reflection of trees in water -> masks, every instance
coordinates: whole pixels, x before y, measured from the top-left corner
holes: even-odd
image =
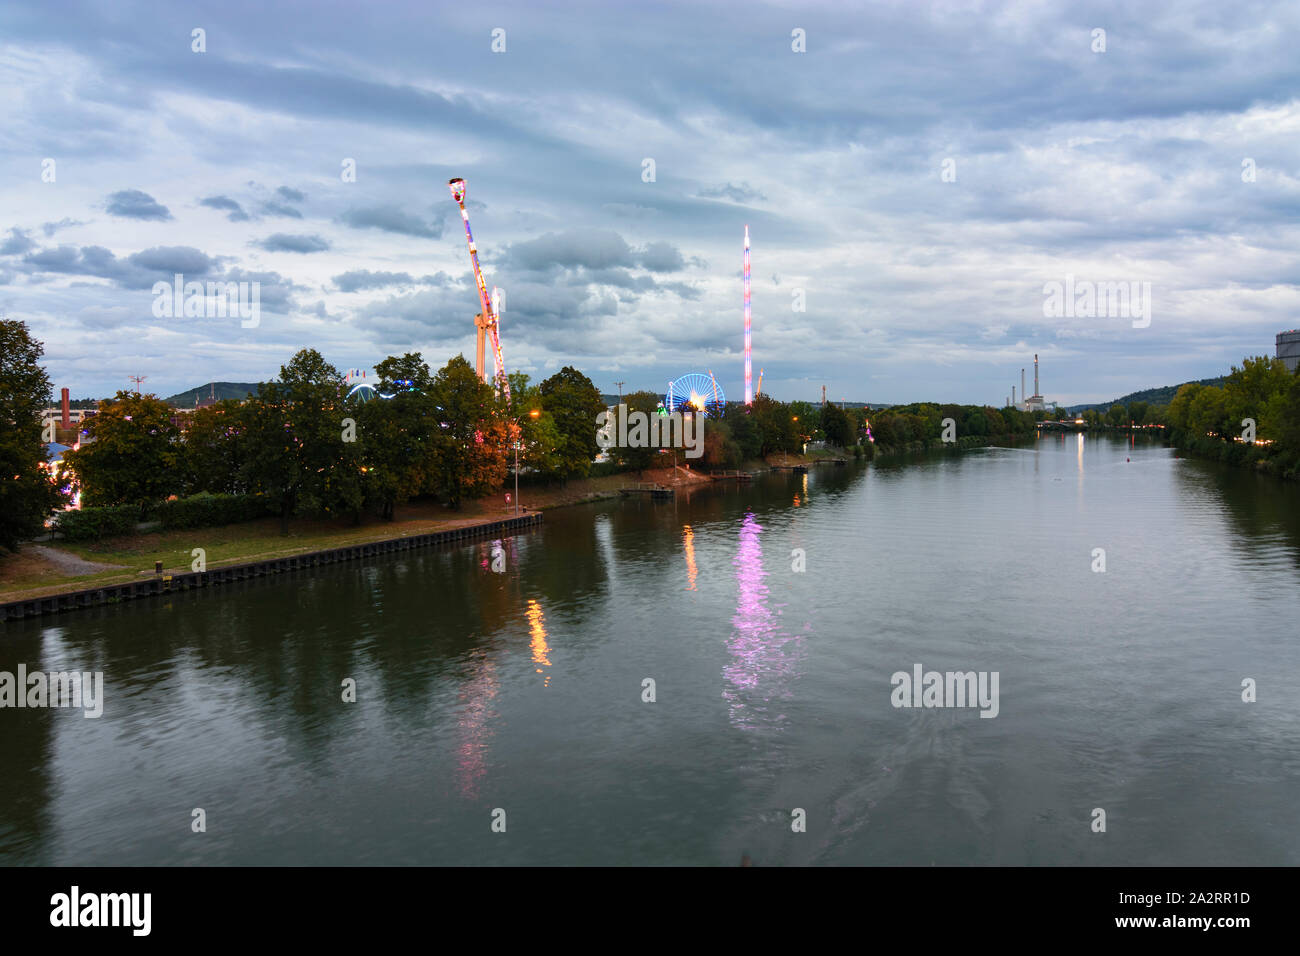
[[[777,617],[768,605],[768,593],[762,561],[761,534],[763,530],[752,512],[747,512],[741,523],[738,547],[733,562],[737,574],[738,596],[729,648],[732,660],[722,670],[728,685],[724,691],[733,725],[745,730],[777,729],[786,717],[780,710],[780,702],[791,697],[791,684],[802,658],[802,642],[800,637],[788,634],[780,627]]]
[[[1300,484],[1284,481],[1245,469],[1193,458],[1175,470],[1178,495],[1186,498],[1209,495],[1232,523],[1236,536],[1229,541],[1254,555],[1261,546],[1276,547],[1280,538],[1290,552],[1294,563],[1300,568]]]
[[[70,715],[49,709],[33,710],[6,708],[0,711],[0,865],[51,865],[50,852],[53,848],[50,804],[55,796],[50,767],[54,751],[54,721]],[[16,676],[19,663],[26,664],[29,670],[43,670],[41,632],[34,623],[19,622],[5,625],[6,631],[0,645],[0,669]],[[84,721],[79,711],[74,719]]]

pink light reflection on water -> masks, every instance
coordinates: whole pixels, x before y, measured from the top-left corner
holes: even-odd
[[[736,611],[732,618],[733,630],[728,646],[733,659],[722,670],[728,686],[722,691],[730,706],[730,718],[734,725],[743,730],[777,729],[787,716],[779,710],[779,702],[791,696],[790,683],[797,675],[802,656],[802,638],[783,631],[777,614],[769,606],[769,594],[762,561],[761,536],[763,529],[751,511],[744,516],[739,534],[739,544],[733,564],[737,571],[738,594]]]

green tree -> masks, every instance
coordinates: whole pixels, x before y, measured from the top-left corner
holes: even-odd
[[[1189,427],[1189,418],[1192,404],[1197,395],[1206,387],[1197,383],[1187,383],[1180,387],[1168,405],[1166,414],[1167,424],[1173,429],[1179,432],[1187,432]]]
[[[21,542],[41,533],[46,519],[62,505],[64,497],[46,466],[46,453],[40,412],[50,403],[51,389],[47,373],[39,363],[43,354],[43,344],[32,338],[25,323],[18,320],[0,319],[0,547],[13,553]]]
[[[433,376],[419,353],[408,353],[399,358],[390,356],[374,366],[379,378],[378,391],[394,397],[366,402],[355,407],[355,417],[360,448],[364,501],[385,520],[393,521],[395,509],[426,489],[433,489],[441,436],[439,418],[431,394]]]
[[[261,384],[257,395],[243,407],[245,445],[242,478],[252,487],[279,502],[282,532],[287,534],[289,517],[295,514],[339,516],[347,513],[359,520],[363,499],[360,442],[363,436],[343,423],[346,418],[358,426],[354,407],[342,403],[343,377],[313,349],[303,349],[281,368],[277,382]],[[346,440],[350,432],[357,440]]]
[[[617,453],[618,460],[626,467],[636,469],[639,473],[659,463],[659,450],[660,444],[650,445],[647,434],[646,439],[634,445],[615,446],[612,450]],[[629,416],[634,412],[644,413],[647,417],[647,433],[648,423],[656,417],[662,400],[658,393],[643,390],[629,393],[623,396],[623,403]],[[629,442],[637,437],[630,422],[625,425]],[[708,429],[706,424],[705,431],[706,437]],[[615,441],[619,440],[616,433]]]
[[[1203,387],[1192,401],[1188,416],[1188,432],[1198,438],[1208,435],[1225,438],[1234,433],[1230,427],[1227,411],[1227,396],[1223,389],[1212,387]]]
[[[856,443],[854,429],[849,417],[841,408],[829,402],[821,411],[821,429],[827,443],[840,448],[849,448]]]
[[[458,355],[437,373],[431,385],[430,391],[441,428],[437,448],[434,482],[436,493],[453,508],[459,508],[464,498],[480,496],[500,488],[505,479],[507,451],[511,438],[507,424],[494,416],[495,400],[492,388],[479,380],[474,370],[462,355]]]
[[[183,439],[180,456],[180,467],[184,494],[191,495],[205,492],[215,494],[238,494],[245,490],[241,478],[243,458],[246,446],[243,436],[244,423],[238,401],[227,399],[196,410],[180,422]]]
[[[599,392],[589,378],[571,366],[567,366],[542,382],[539,388],[543,410],[550,413],[560,438],[557,454],[560,462],[559,473],[563,479],[586,477],[598,452],[596,416],[607,408]]]
[[[1277,411],[1282,407],[1283,397],[1294,380],[1281,359],[1261,356],[1254,358],[1245,358],[1241,367],[1233,366],[1223,388],[1225,395],[1225,415],[1231,421],[1233,429],[1239,430],[1243,419],[1250,418],[1256,420],[1258,437],[1274,439],[1281,424]]]
[[[153,505],[182,490],[180,431],[175,422],[175,410],[156,396],[120,391],[111,399],[103,401],[87,424],[88,440],[77,451],[65,453],[64,459],[73,470],[82,492],[82,503],[88,506],[135,505],[143,519]]]

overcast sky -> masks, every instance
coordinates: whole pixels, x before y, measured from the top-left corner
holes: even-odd
[[[468,179],[471,219],[488,283],[506,290],[501,333],[506,367],[540,378],[572,363],[607,391],[656,388],[684,372],[711,369],[731,399],[743,397],[741,245],[746,223],[752,235],[753,369],[774,397],[901,402],[927,399],[1002,404],[1037,351],[1047,400],[1075,403],[1222,373],[1245,355],[1273,354],[1275,332],[1300,326],[1300,3],[752,3],[461,4],[405,3],[54,3],[0,6],[0,308],[43,339],[52,380],[79,396],[107,396],[138,374],[160,396],[206,382],[268,380],[299,347],[316,347],[341,370],[416,350],[435,368],[462,351],[472,362],[477,301],[462,224],[445,184],[453,174]],[[261,321],[153,316],[152,285],[175,274],[261,282]],[[1076,281],[1152,283],[1151,323],[1142,328],[1126,317],[1044,318],[1045,283]],[[204,29],[206,52],[193,52],[195,28]],[[340,174],[355,159],[355,183]]]

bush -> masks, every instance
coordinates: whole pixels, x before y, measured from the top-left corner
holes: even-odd
[[[90,507],[60,512],[52,529],[67,541],[85,541],[128,534],[134,531],[139,517],[139,509],[136,505]]]
[[[184,529],[225,525],[258,519],[272,513],[272,507],[264,496],[213,494],[202,494],[164,502],[157,507],[156,516],[165,530]]]

